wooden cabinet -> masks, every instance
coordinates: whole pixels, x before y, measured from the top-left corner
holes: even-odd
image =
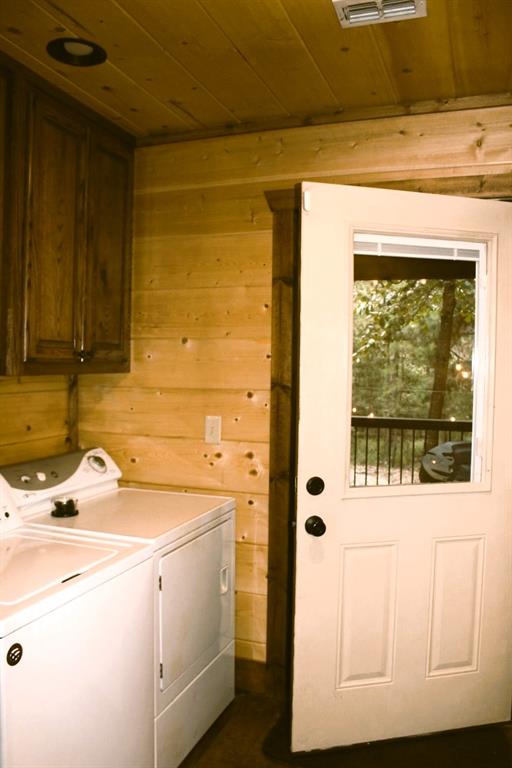
[[[6,359],[6,333],[2,332],[7,326],[7,268],[6,261],[7,245],[6,226],[7,181],[9,169],[9,157],[8,153],[9,139],[9,120],[10,106],[9,99],[11,90],[10,75],[8,71],[0,68],[0,362]]]
[[[23,371],[28,373],[33,367],[53,363],[58,365],[76,363],[83,337],[83,318],[84,270],[87,249],[86,236],[85,207],[87,156],[87,130],[81,119],[54,102],[37,94],[30,94],[27,196],[21,248],[23,256],[23,292],[22,299],[24,320]]]
[[[129,370],[130,312],[130,263],[127,257],[131,248],[131,218],[133,185],[132,174],[132,153],[117,140],[107,133],[94,130],[91,135],[89,158],[90,173],[89,178],[87,216],[87,236],[88,246],[86,279],[88,300],[85,307],[85,351],[88,365],[94,366],[96,370]]]
[[[5,210],[9,233],[4,259],[5,283],[2,328],[6,328],[5,349],[0,346],[0,374],[42,374],[128,371],[129,364],[131,216],[133,187],[133,143],[66,101],[18,78],[14,96],[13,125],[14,144],[10,176],[12,199]],[[2,151],[2,107],[4,102],[0,69],[0,156]],[[2,172],[0,168],[0,193],[2,188]]]

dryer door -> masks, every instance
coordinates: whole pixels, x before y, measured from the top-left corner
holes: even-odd
[[[158,573],[161,587],[159,593],[159,618],[160,694],[157,709],[158,713],[203,670],[233,639],[234,619],[234,540],[233,519],[226,521],[179,546],[161,557],[158,563]]]

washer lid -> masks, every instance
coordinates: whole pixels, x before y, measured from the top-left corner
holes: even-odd
[[[0,605],[13,605],[18,604],[69,580],[118,555],[118,549],[105,543],[94,544],[84,543],[78,540],[64,540],[52,539],[37,532],[21,532],[19,529],[0,539]]]
[[[50,526],[76,533],[100,534],[110,536],[134,538],[140,541],[153,542],[157,548],[170,543],[217,519],[234,508],[234,498],[131,488],[121,488],[90,500],[79,502],[79,515],[68,518],[56,518],[47,513],[35,515],[26,520],[29,525],[46,529]]]
[[[152,546],[134,541],[76,536],[49,528],[45,530],[22,526],[0,537],[0,639],[14,631],[110,580],[121,573],[152,557]]]

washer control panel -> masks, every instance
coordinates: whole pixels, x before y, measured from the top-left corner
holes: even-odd
[[[54,505],[54,500],[64,497],[75,500],[84,499],[117,487],[117,481],[122,475],[114,460],[101,448],[93,448],[18,464],[0,467],[0,476],[8,485],[12,499],[22,516],[51,509]]]

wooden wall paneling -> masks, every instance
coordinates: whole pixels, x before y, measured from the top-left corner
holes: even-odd
[[[68,433],[68,395],[67,388],[63,387],[60,391],[40,391],[26,392],[21,386],[18,392],[3,393],[0,395],[2,406],[2,424],[0,440],[3,446],[17,442],[30,442],[34,440],[45,439],[52,437],[65,438]]]
[[[0,377],[0,397],[5,394],[19,394],[45,391],[46,392],[59,392],[67,387],[67,382],[65,377],[57,374],[52,376],[41,376],[35,377],[29,376],[15,377],[11,376],[7,377]]]
[[[266,545],[259,545],[246,542],[237,542],[236,547],[236,591],[253,594],[267,594],[267,572],[268,550]]]
[[[377,182],[373,186],[408,191],[438,194],[449,194],[492,199],[507,197],[512,194],[512,170],[500,174],[486,173],[476,175],[435,178],[412,178],[399,181]]]
[[[177,288],[206,288],[269,286],[269,274],[272,256],[271,249],[272,236],[270,229],[244,233],[220,233],[212,235],[156,236],[134,238],[134,264],[133,277],[134,285],[140,290],[173,290]]]
[[[133,315],[132,338],[169,338],[179,333],[184,336],[220,338],[224,337],[237,338],[257,338],[264,334],[269,324],[268,318],[270,314],[270,286],[208,288],[185,288],[133,291]]]
[[[18,442],[8,445],[0,445],[0,465],[32,460],[52,455],[66,453],[68,448],[67,443],[67,435],[62,436],[54,436],[26,442]]]
[[[236,596],[237,636],[237,641],[244,641],[250,643],[258,643],[262,645],[266,644],[266,611],[267,601],[265,595],[240,592]]]
[[[91,433],[81,430],[80,441],[87,446],[103,445],[120,467],[126,480],[161,483],[172,485],[184,484],[221,491],[228,495],[231,490],[263,494],[268,491],[268,444],[245,442],[239,443],[223,442],[220,446],[206,445],[203,441],[182,438],[143,436],[127,436],[108,433]]]
[[[259,642],[248,640],[236,639],[235,646],[236,661],[235,662],[237,673],[239,660],[244,660],[246,659],[257,662],[262,665],[266,662],[266,646],[265,642]],[[240,685],[237,678],[237,688],[253,692],[265,693],[269,690],[266,685],[259,690],[255,690],[255,686],[253,682],[245,683],[245,685]],[[240,612],[236,613],[238,624],[240,624]]]
[[[262,544],[268,547],[268,494],[247,494],[235,493],[234,496],[237,504],[236,521],[236,537],[237,541],[258,544]],[[267,571],[267,563],[265,567]]]
[[[8,464],[27,459],[32,459],[68,451],[70,446],[68,383],[65,377],[38,377],[37,379],[8,377],[0,378],[0,412],[2,416],[0,432],[0,464]]]
[[[146,387],[114,387],[97,385],[80,387],[81,430],[96,432],[116,432],[122,434],[185,437],[200,440],[204,434],[204,418],[206,413],[220,415],[222,419],[222,439],[229,441],[253,441],[267,443],[269,436],[268,414],[270,409],[270,394],[268,390],[254,390],[248,398],[246,390],[216,389],[174,389]]]
[[[187,337],[166,339],[134,339],[132,345],[132,372],[129,380],[132,385],[158,387],[164,382],[168,388],[205,388],[206,383],[208,389],[230,388],[237,389],[246,388],[250,398],[255,389],[265,389],[269,386],[270,358],[270,340],[266,338],[258,339],[207,339]]]
[[[294,183],[304,180],[337,179],[339,183],[361,183],[403,179],[425,175],[436,177],[473,175],[493,169],[497,174],[511,169],[512,106],[396,117],[306,127],[145,148],[139,151],[137,167],[137,186],[139,190],[179,190],[183,194],[183,190],[247,183],[256,196],[257,182],[265,189],[282,188],[285,182]]]
[[[271,217],[264,200],[260,184],[219,187],[206,187],[200,191],[196,189],[174,190],[140,190],[136,192],[135,203],[134,233],[136,237],[150,236],[157,232],[159,236],[243,232],[254,232],[263,229],[271,230]]]

